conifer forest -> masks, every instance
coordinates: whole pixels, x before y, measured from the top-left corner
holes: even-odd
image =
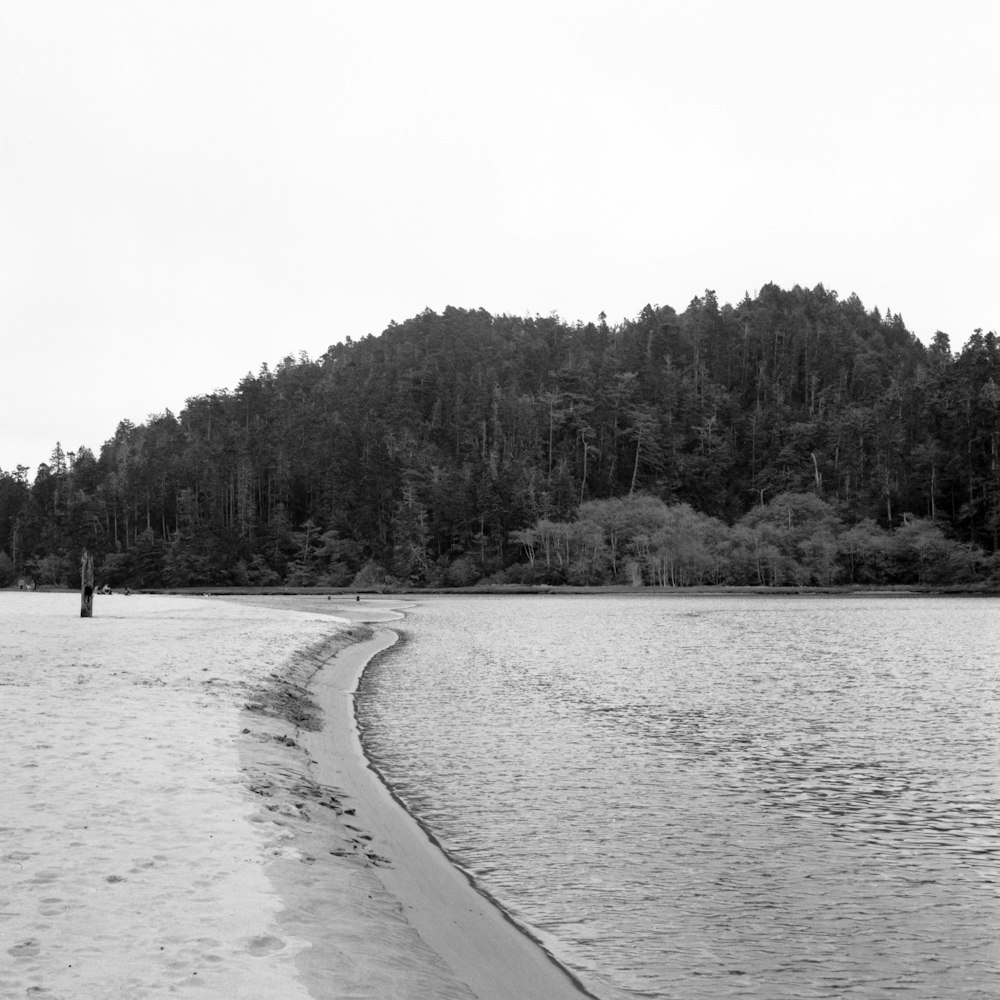
[[[180,413],[160,412],[138,426],[123,420],[99,450],[56,444],[49,463],[0,472],[0,585],[78,586],[82,551],[94,557],[97,584],[115,587],[459,587],[480,584],[623,586],[996,586],[1000,581],[1000,346],[995,332],[976,330],[955,354],[944,332],[925,345],[895,316],[826,290],[767,286],[735,305],[720,305],[710,290],[683,309],[648,305],[632,320],[570,324],[556,316],[519,317],[451,307],[392,324],[380,335],[336,343],[316,360],[301,354],[242,377],[233,389],[190,398]]]

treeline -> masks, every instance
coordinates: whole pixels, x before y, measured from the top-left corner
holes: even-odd
[[[526,562],[509,568],[503,576],[506,582],[679,587],[696,585],[826,587],[843,584],[870,585],[913,583],[932,585],[958,584],[987,579],[1000,569],[1000,558],[974,545],[952,541],[933,520],[905,515],[899,528],[889,533],[867,518],[851,526],[840,521],[833,506],[811,493],[784,493],[745,514],[734,526],[694,510],[686,503],[670,505],[646,495],[584,502],[571,522],[543,519],[511,536],[523,546]]]
[[[311,585],[465,585],[483,580],[660,585],[718,584],[963,582],[992,579],[1000,529],[1000,348],[995,334],[976,331],[957,355],[942,332],[926,347],[890,312],[868,311],[855,295],[770,285],[736,305],[720,305],[710,290],[679,313],[667,306],[647,306],[631,321],[569,324],[555,316],[526,318],[450,308],[392,325],[380,335],[334,345],[317,361],[302,355],[245,376],[233,390],[191,398],[178,416],[166,411],[137,426],[123,421],[99,452],[56,449],[30,480],[27,468],[0,473],[0,586],[25,577],[44,584],[75,583],[80,553],[86,547],[96,558],[99,582],[114,586]]]

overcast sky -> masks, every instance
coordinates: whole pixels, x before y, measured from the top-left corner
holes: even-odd
[[[303,351],[316,358],[333,343],[448,304],[518,315],[558,313],[568,321],[635,317],[647,302],[683,308],[708,287],[731,303],[771,282],[856,292],[868,308],[892,309],[924,343],[940,328],[959,348],[974,328],[1000,327],[1000,6],[995,0],[879,2],[600,0],[337,2],[330,0],[0,0],[0,470],[47,461],[54,446],[100,448],[120,421],[183,408],[186,397],[234,386],[245,373]]]

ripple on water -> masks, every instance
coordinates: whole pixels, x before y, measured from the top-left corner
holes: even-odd
[[[1000,967],[998,894],[998,686],[996,605],[983,600],[650,598],[455,598],[426,601],[404,624],[408,642],[369,669],[358,702],[367,746],[406,803],[432,828],[452,855],[602,997],[767,998],[905,996],[914,1000],[992,996]]]

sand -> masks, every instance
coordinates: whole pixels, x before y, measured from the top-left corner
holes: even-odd
[[[93,619],[80,619],[77,595],[0,592],[0,996],[56,1000],[157,997],[187,993],[214,998],[321,998],[530,1000],[582,996],[580,988],[455,869],[369,769],[356,734],[351,693],[368,658],[396,638],[390,630],[358,623],[394,618],[391,604],[327,602],[318,613],[223,600],[135,595],[96,598]]]

